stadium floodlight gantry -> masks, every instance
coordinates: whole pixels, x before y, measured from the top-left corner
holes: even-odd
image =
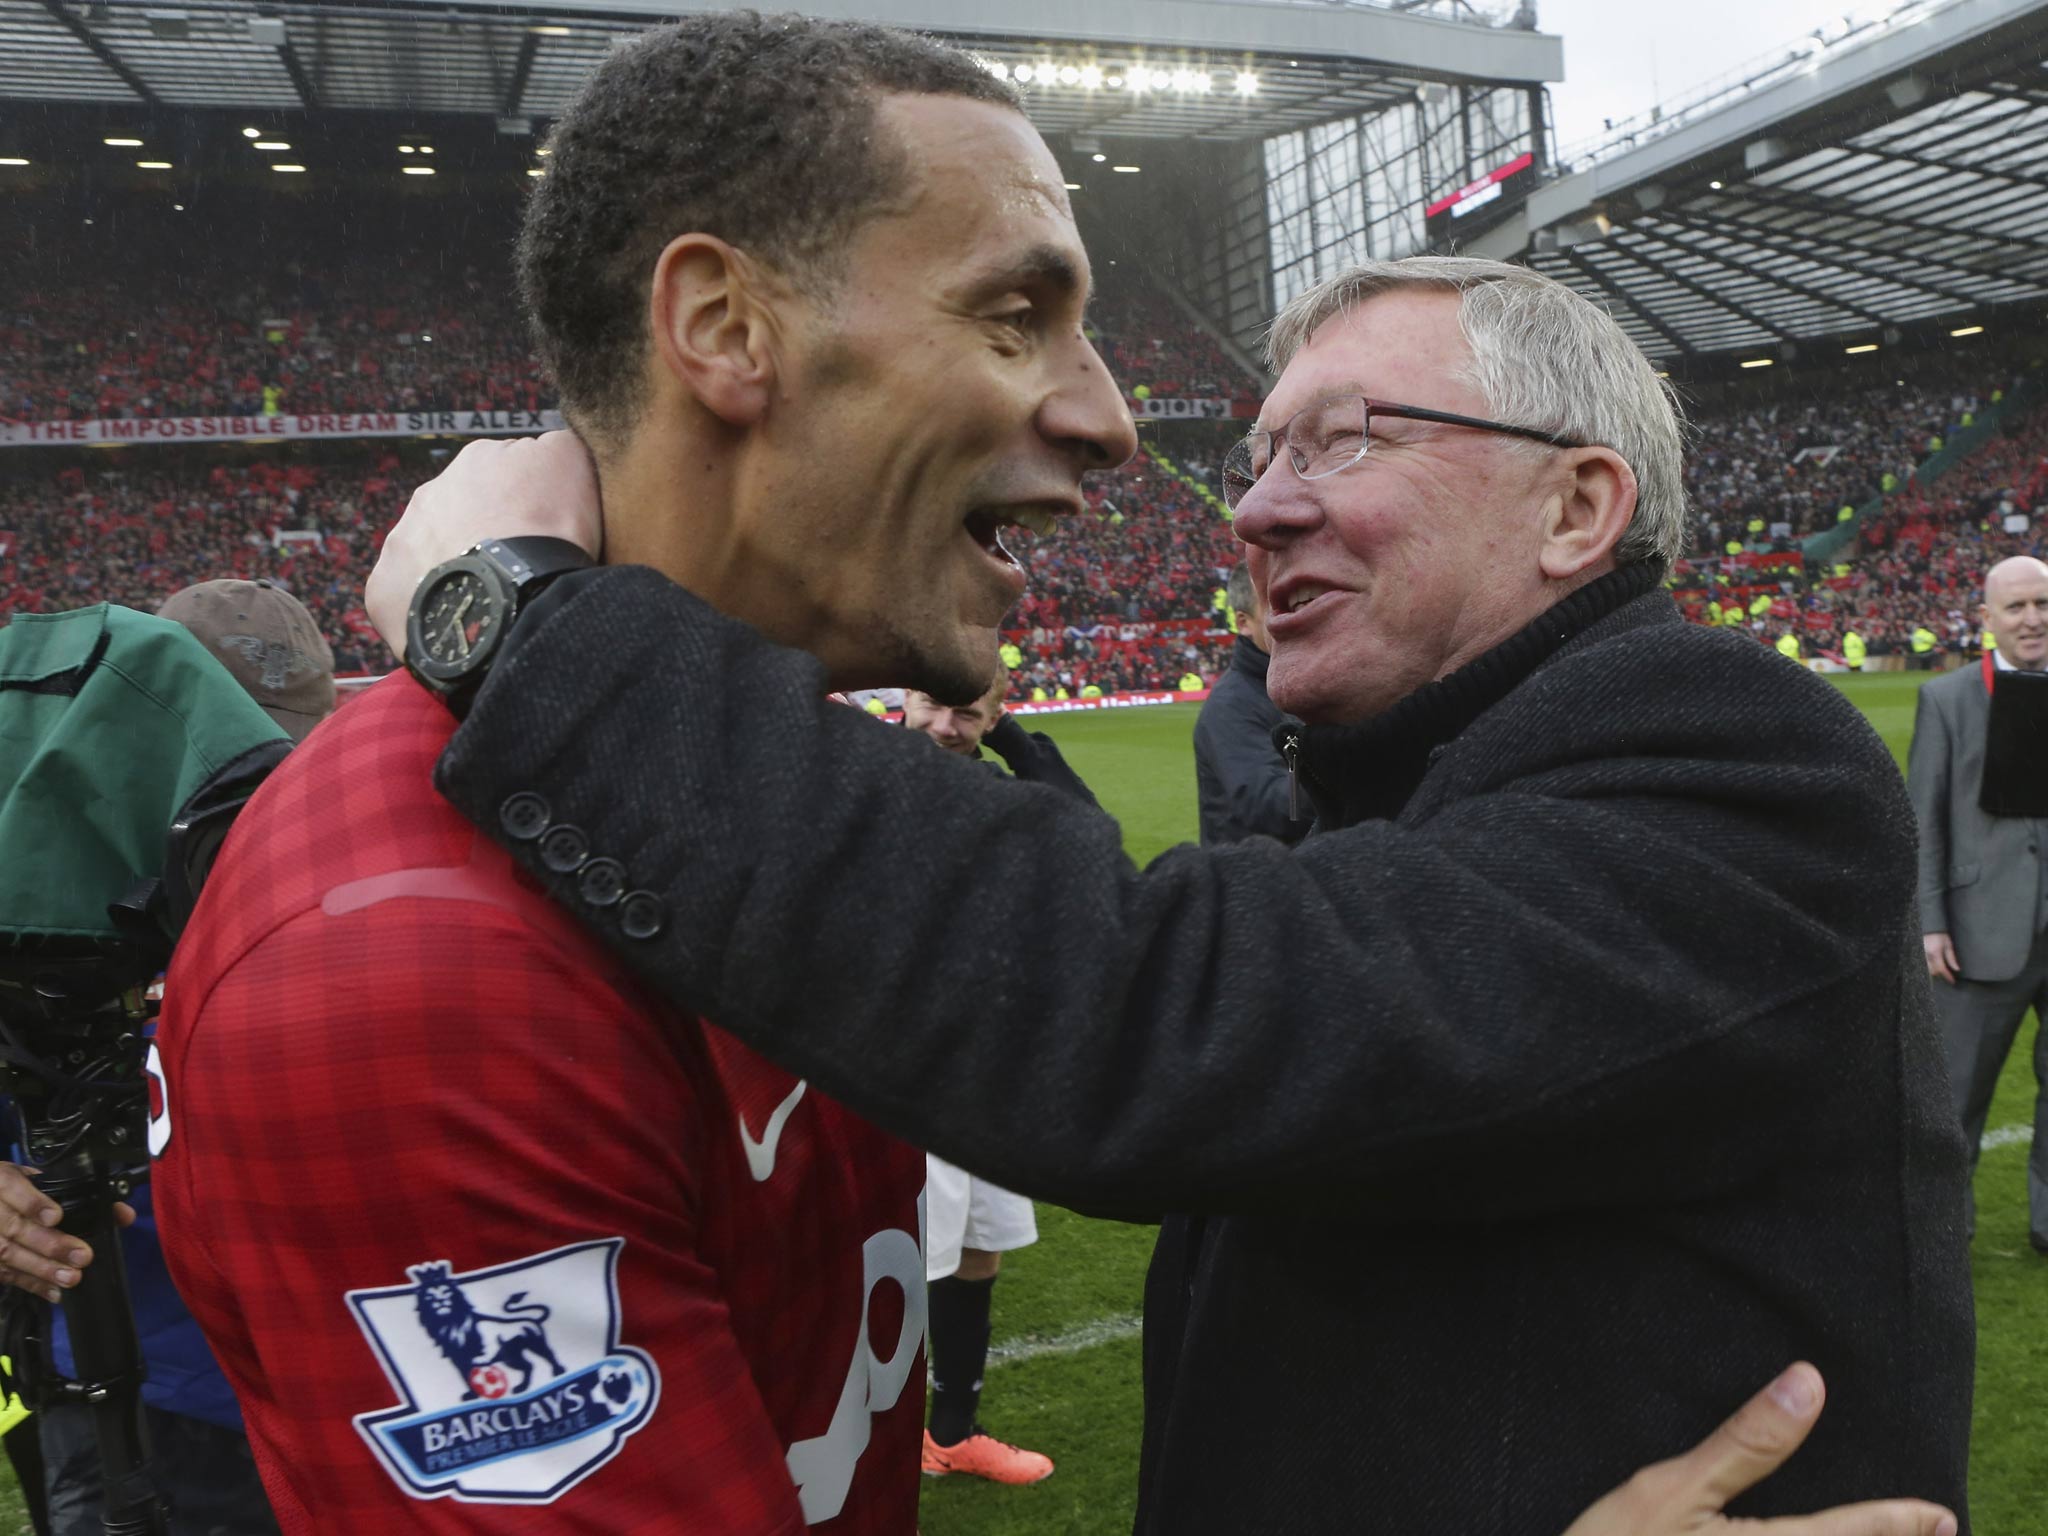
[[[1476,186],[1514,192],[1544,165],[1543,85],[1562,78],[1562,43],[1539,32],[1525,0],[1055,0],[795,0],[809,14],[884,22],[936,33],[971,49],[1014,84],[1061,160],[1092,247],[1135,256],[1246,356],[1279,300],[1360,255],[1406,255],[1426,244],[1431,206],[1451,207]],[[382,168],[427,194],[468,170],[542,176],[538,136],[617,41],[675,14],[724,8],[707,0],[189,0],[0,0],[0,101],[48,103],[42,112],[0,114],[0,157],[20,172],[76,152],[63,135],[134,139],[145,122],[178,150],[151,161],[98,167],[99,185],[170,188],[202,167],[215,184],[266,174],[241,141],[292,144],[297,185],[374,163],[341,147],[372,121],[435,129],[439,159]]]
[[[1712,373],[1798,360],[1842,362],[1845,354],[1874,358],[1906,341],[1959,342],[2008,320],[2038,332],[2048,291],[2048,5],[2039,0],[1909,0],[1803,37],[1711,89],[1692,111],[1683,104],[1623,125],[1608,143],[1565,158],[1519,209],[1475,243],[1481,253],[1524,259],[1610,309],[1648,353],[1677,371]]]

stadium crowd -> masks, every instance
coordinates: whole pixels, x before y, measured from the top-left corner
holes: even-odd
[[[538,410],[554,403],[505,285],[483,279],[496,261],[487,232],[462,245],[400,238],[374,263],[336,260],[314,224],[256,271],[221,259],[217,242],[175,248],[150,304],[102,278],[127,245],[81,232],[14,255],[28,277],[0,315],[0,419],[31,420],[429,409]],[[1714,563],[1732,547],[1786,550],[1882,492],[1885,506],[1862,530],[1861,558],[1806,578],[1772,572],[1777,605],[1752,625],[1767,640],[1791,628],[1808,648],[1830,649],[1854,626],[1881,655],[1923,624],[1951,646],[1970,642],[1976,576],[2002,554],[2039,551],[2047,426],[2004,438],[1928,488],[1911,471],[2012,386],[2012,374],[1966,353],[1915,360],[1908,380],[1894,375],[1831,395],[1725,405],[1698,413],[1687,473],[1700,565],[1680,572],[1680,595],[1696,618],[1727,581]],[[382,672],[393,661],[364,618],[359,592],[383,531],[436,463],[431,455],[379,443],[261,461],[247,452],[157,459],[148,448],[50,471],[8,463],[0,495],[0,616],[107,599],[147,608],[175,589],[214,575],[266,575],[292,587],[324,627],[342,672]],[[1218,591],[1239,553],[1211,493],[1223,453],[1242,422],[1148,424],[1149,453],[1093,484],[1086,513],[1045,539],[1013,530],[1009,542],[1033,574],[1012,622],[1016,694],[1167,689],[1227,666],[1230,637]],[[1190,324],[1168,297],[1115,276],[1090,312],[1098,342],[1127,391],[1156,397],[1239,398],[1258,387],[1213,338]]]
[[[268,577],[301,598],[331,643],[339,672],[383,671],[394,661],[366,619],[360,594],[385,528],[397,518],[416,483],[432,471],[404,473],[396,454],[380,452],[345,466],[261,462],[200,464],[184,453],[177,468],[162,466],[146,450],[130,451],[119,468],[69,466],[49,476],[0,480],[0,619],[17,612],[54,612],[105,600],[152,612],[172,592],[214,577]]]
[[[1789,635],[1802,655],[1842,652],[1845,637],[1854,632],[1869,656],[1918,655],[1918,665],[1938,665],[1941,657],[1974,654],[1982,642],[1976,607],[1984,572],[2005,557],[2048,551],[2041,520],[2048,514],[2048,408],[2023,411],[1997,434],[1930,482],[1915,477],[1910,455],[1881,474],[1878,505],[1856,525],[1854,542],[1809,561],[1794,538],[1751,540],[1739,524],[1729,530],[1742,553],[1725,556],[1711,545],[1680,567],[1674,585],[1680,602],[1695,620],[1741,625],[1781,649]]]
[[[1820,399],[1787,400],[1701,413],[1687,468],[1687,487],[1696,522],[1696,546],[1703,552],[1721,551],[1730,541],[1755,542],[1756,531],[1775,539],[1803,537],[1833,527],[1843,506],[1858,506],[1880,490],[1888,473],[1899,482],[1949,434],[1975,417],[2001,388],[1984,382],[1990,370],[1962,359],[1915,361],[1911,380],[1887,379]]]
[[[38,250],[0,248],[22,278],[0,304],[0,420],[33,421],[427,410],[538,410],[554,405],[508,283],[483,276],[505,264],[483,239],[456,247],[398,245],[373,257],[337,258],[326,252],[355,245],[299,235],[259,268],[218,261],[209,244],[170,252],[157,278],[164,290],[143,304],[114,271],[119,257],[81,230]],[[1257,381],[1158,293],[1128,287],[1096,298],[1090,322],[1124,387],[1158,397],[1240,398],[1257,394]]]
[[[507,296],[472,264],[453,274],[379,267],[373,272],[317,271],[293,264],[270,275],[241,278],[231,284],[195,284],[159,305],[141,308],[116,288],[66,284],[26,291],[0,318],[0,417],[32,421],[442,409],[536,410],[553,401]]]
[[[1210,334],[1198,328],[1165,297],[1154,292],[1118,288],[1099,294],[1091,304],[1090,319],[1095,339],[1114,375],[1127,391],[1143,390],[1153,396],[1230,399],[1259,396],[1263,387],[1227,354]]]
[[[417,485],[440,467],[424,455],[350,445],[319,456],[221,463],[192,450],[133,449],[41,475],[0,479],[0,613],[55,611],[105,599],[150,611],[169,593],[212,576],[268,576],[301,597],[330,640],[339,672],[382,672],[395,663],[362,613],[361,589],[383,534]],[[1188,485],[1142,457],[1095,488],[1088,512],[1045,540],[1014,529],[1005,537],[1034,573],[1032,589],[1014,618],[1014,639],[1031,659],[1018,688],[1123,690],[1169,688],[1190,671],[1213,678],[1229,646],[1211,599],[1236,557],[1227,524]]]

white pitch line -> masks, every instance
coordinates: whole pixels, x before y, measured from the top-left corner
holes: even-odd
[[[1139,1315],[1130,1314],[1091,1321],[1067,1332],[1048,1338],[1029,1338],[1009,1343],[994,1345],[990,1348],[988,1364],[991,1368],[1041,1357],[1071,1355],[1109,1343],[1139,1336],[1143,1322]]]
[[[2002,1127],[1989,1131],[1984,1135],[1980,1144],[1980,1151],[1989,1151],[2012,1145],[2030,1145],[2033,1139],[2033,1127],[2026,1124],[2016,1124]]]

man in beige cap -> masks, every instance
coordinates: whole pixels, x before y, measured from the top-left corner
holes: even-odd
[[[294,742],[302,741],[337,705],[332,650],[304,605],[283,588],[267,580],[219,579],[195,584],[172,595],[158,610],[158,616],[178,622],[200,639]]]

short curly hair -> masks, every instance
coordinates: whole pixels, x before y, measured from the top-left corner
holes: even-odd
[[[845,245],[862,221],[887,208],[909,183],[909,156],[878,125],[878,98],[889,93],[953,95],[1022,109],[1016,93],[966,53],[928,38],[887,27],[745,11],[701,16],[655,27],[616,48],[593,74],[551,132],[546,176],[535,181],[516,249],[517,280],[543,363],[553,375],[569,420],[602,448],[623,438],[640,415],[649,277],[661,250],[680,233],[703,232],[730,242],[813,294],[830,292]]]

